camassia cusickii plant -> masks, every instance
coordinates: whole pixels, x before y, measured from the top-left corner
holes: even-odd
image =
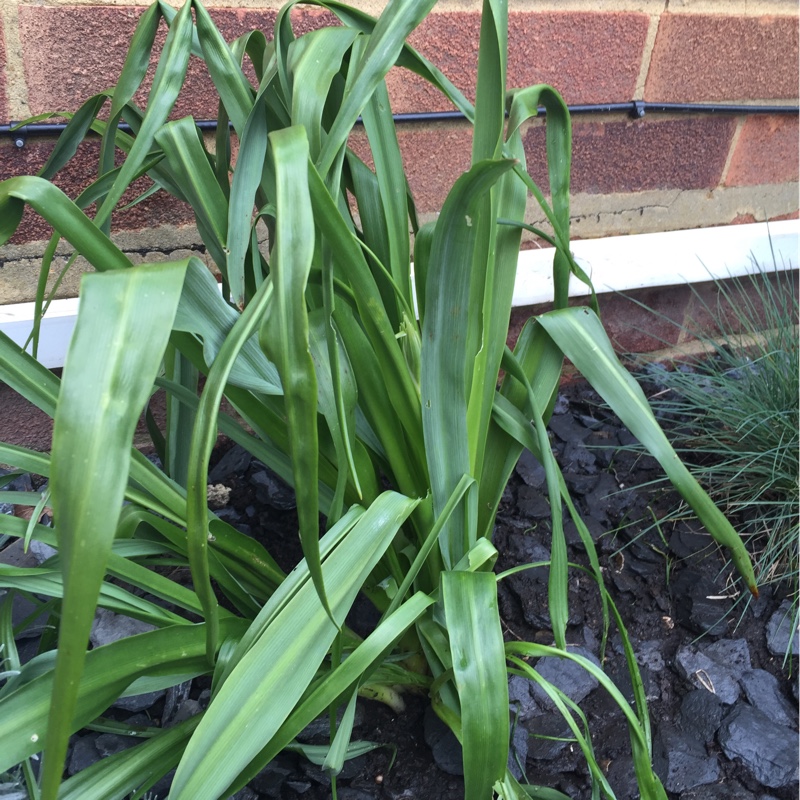
[[[372,745],[352,740],[355,703],[362,694],[400,705],[404,686],[423,691],[462,744],[466,798],[564,797],[557,791],[522,784],[508,771],[508,672],[537,680],[569,722],[600,797],[614,794],[592,754],[590,731],[580,710],[530,667],[530,658],[548,655],[579,662],[609,691],[626,716],[641,797],[667,797],[651,766],[650,727],[635,658],[622,628],[635,695],[632,706],[598,667],[565,648],[568,570],[562,515],[570,514],[582,535],[606,622],[621,621],[603,586],[599,562],[549,448],[546,427],[566,355],[656,458],[755,591],[750,561],[736,533],[673,454],[638,387],[618,363],[594,309],[566,307],[570,273],[581,275],[569,251],[570,118],[561,96],[547,85],[506,91],[507,8],[500,0],[484,3],[474,107],[437,69],[404,42],[433,6],[433,0],[391,0],[378,20],[338,2],[317,2],[341,23],[294,38],[290,3],[279,13],[270,37],[257,30],[226,44],[200,0],[189,0],[179,11],[157,2],[141,16],[116,87],[90,98],[73,115],[41,174],[0,183],[0,242],[12,236],[27,204],[56,230],[42,266],[42,285],[62,237],[95,269],[82,278],[80,312],[61,380],[5,338],[0,341],[0,378],[55,419],[50,455],[0,443],[0,461],[48,477],[53,528],[4,515],[0,534],[36,539],[58,550],[39,568],[0,567],[0,631],[6,675],[0,694],[0,771],[15,770],[41,800],[138,797],[173,768],[172,800],[208,800],[229,796],[249,781],[315,717],[344,709],[323,760],[333,779],[345,760]],[[523,447],[545,467],[553,523],[548,592],[553,646],[502,641],[492,525],[505,484]],[[404,171],[384,78],[395,65],[413,71],[439,90],[473,125],[472,165],[454,184],[436,220],[420,227]],[[304,560],[289,574],[282,572],[264,544],[221,521],[206,506],[208,459],[219,432],[243,446],[295,487]],[[116,698],[176,685],[203,674],[212,678],[208,709],[62,781],[69,735],[96,721]],[[222,290],[198,259],[134,266],[109,236],[113,214],[129,186],[140,177],[193,207],[200,237],[222,276]],[[505,344],[527,195],[538,201],[550,225],[539,233],[554,245],[555,310],[527,322],[512,353]],[[207,142],[191,118],[170,119],[184,82],[191,53],[204,59],[219,99],[217,141]],[[34,660],[19,666],[9,608],[17,592],[37,597],[54,626]],[[50,182],[88,133],[102,136],[97,179],[73,202]],[[87,652],[89,632],[97,606],[153,624],[156,629]],[[131,447],[136,422],[156,386],[167,392],[166,430],[150,426],[163,471]],[[549,187],[539,188],[527,174],[520,129],[545,106]],[[360,590],[377,606],[381,620],[363,640],[346,627],[345,617]],[[134,105],[161,25],[169,29],[145,108]],[[171,581],[161,564],[190,566],[191,588]],[[347,146],[359,117],[370,155]],[[12,496],[11,501],[35,505],[43,498]],[[224,397],[236,414],[219,411]]]

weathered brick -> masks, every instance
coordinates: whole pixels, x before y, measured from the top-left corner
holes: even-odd
[[[130,209],[116,213],[112,219],[112,231],[123,230],[137,230],[164,224],[182,225],[193,221],[193,215],[188,205],[160,191]],[[8,142],[0,142],[0,180],[20,175],[33,175],[43,166],[54,145],[52,140],[30,138],[24,148],[16,149]],[[73,199],[96,177],[99,154],[99,139],[83,142],[74,158],[55,176],[54,183]],[[22,222],[11,241],[16,244],[50,238],[52,230],[42,217],[26,207]],[[148,178],[141,178],[124,195],[122,203],[131,202],[151,184]],[[94,206],[90,206],[88,212],[91,217],[94,211]]]
[[[661,17],[646,84],[645,100],[668,102],[690,102],[782,99],[797,98],[798,26],[796,17],[756,17],[666,13]]]
[[[469,168],[471,159],[472,129],[468,124],[460,122],[444,122],[431,125],[406,124],[398,127],[398,140],[405,171],[418,214],[439,212],[447,195],[458,177]],[[348,143],[350,148],[373,170],[374,164],[366,135],[362,127],[357,127],[351,135]]]
[[[472,142],[472,129],[466,124],[457,123],[428,126],[404,126],[398,132],[398,139],[409,184],[419,213],[439,212],[448,193],[457,179],[470,165]]]
[[[7,69],[7,61],[4,40],[4,32],[2,18],[0,18],[0,119],[4,122],[9,119],[9,112],[7,82],[8,82]]]
[[[800,145],[798,118],[785,116],[749,117],[743,127],[736,146],[726,180],[726,186],[771,184],[797,181],[800,172],[798,153]]]
[[[556,87],[570,103],[597,103],[629,100],[633,96],[648,27],[648,18],[645,14],[614,12],[513,12],[509,14],[508,88],[548,83]],[[411,34],[409,42],[436,65],[470,100],[474,101],[480,30],[480,14],[476,11],[433,13]],[[419,77],[404,70],[394,70],[388,79],[394,112],[403,113],[452,109],[448,101]]]
[[[135,26],[144,9],[137,7],[60,7],[20,6],[20,29],[24,45],[23,54],[31,112],[38,113],[55,110],[72,110],[94,93],[113,86],[120,73]],[[186,84],[172,113],[173,118],[192,114],[196,118],[215,118],[217,114],[217,99],[204,64],[192,55]],[[218,9],[209,12],[228,42],[252,29],[262,29],[271,40],[276,12],[268,10]],[[166,29],[162,22],[154,48],[154,57],[142,88],[134,99],[140,106],[144,106],[155,70],[155,64],[166,37]]]
[[[604,122],[576,121],[573,132],[572,191],[592,193],[633,192],[657,189],[702,189],[718,186],[736,125],[734,118],[706,116],[674,119],[652,118],[636,121]],[[535,181],[542,187],[548,187],[545,154],[545,128],[541,125],[533,125],[526,134],[524,140],[528,169]]]
[[[691,296],[691,289],[687,286],[676,285],[633,290],[624,294],[606,292],[598,295],[598,301],[603,322],[616,351],[621,354],[646,353],[672,346],[679,341],[680,325]],[[512,311],[511,332],[515,341],[524,323],[529,317],[547,312],[552,308],[551,302],[516,308]],[[588,297],[575,297],[570,299],[570,306],[588,306]]]

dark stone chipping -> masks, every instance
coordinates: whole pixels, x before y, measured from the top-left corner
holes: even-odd
[[[771,788],[779,788],[798,782],[797,731],[778,724],[763,712],[746,704],[738,704],[723,720],[719,734],[719,742],[728,758],[740,760],[760,783]]]
[[[744,673],[740,679],[741,684],[748,702],[765,714],[778,724],[797,729],[798,725],[798,710],[796,704],[790,703],[780,690],[777,678],[766,670],[752,670]]]
[[[668,790],[674,792],[681,792],[687,789],[716,782],[720,775],[720,770],[717,758],[713,756],[708,756],[701,742],[689,733],[664,725],[660,730],[654,746],[654,768]]]

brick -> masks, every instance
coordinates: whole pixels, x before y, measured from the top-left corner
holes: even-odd
[[[0,118],[4,122],[8,121],[9,117],[8,90],[7,87],[8,78],[6,65],[7,61],[4,39],[4,32],[2,18],[0,18]]]
[[[142,229],[170,223],[177,225],[186,224],[193,221],[193,215],[188,205],[160,191],[132,208],[115,214],[112,219],[112,231]],[[0,142],[0,180],[20,175],[33,175],[42,167],[54,146],[52,141],[30,138],[23,149],[15,149],[10,142]],[[56,175],[54,183],[73,199],[90,183],[96,174],[99,155],[99,139],[83,142],[74,158]],[[23,219],[11,242],[18,244],[50,238],[52,230],[42,217],[26,207]],[[123,204],[131,201],[150,185],[148,178],[140,178],[123,197]],[[88,210],[91,216],[94,209],[92,205]]]
[[[415,125],[402,127],[397,133],[407,178],[419,213],[430,213],[440,211],[446,197],[456,180],[470,166],[472,142],[472,128],[466,124],[439,124],[431,126],[419,127]]]
[[[459,176],[469,168],[471,160],[472,130],[468,123],[451,122],[421,126],[416,123],[398,126],[398,140],[405,171],[416,206],[417,214],[427,214],[439,212],[448,193]],[[373,171],[374,166],[366,135],[360,126],[351,134],[348,145]]]
[[[47,452],[51,450],[52,442],[52,431],[53,423],[51,418],[14,391],[10,386],[0,383],[0,406],[3,410],[2,422],[0,422],[0,439],[6,443],[29,448],[41,452]]]
[[[20,30],[23,43],[23,56],[31,113],[40,113],[56,110],[73,110],[84,100],[93,94],[113,86],[120,73],[135,26],[144,9],[137,7],[60,7],[20,6]],[[206,69],[201,60],[192,55],[186,85],[172,113],[173,118],[192,114],[196,118],[215,118],[217,114],[217,100]],[[210,12],[227,42],[253,29],[262,29],[271,40],[276,12],[265,10],[223,9]],[[166,28],[162,22],[154,48],[155,54],[143,86],[134,99],[143,107],[155,70],[155,64],[166,37]]]
[[[633,95],[648,28],[648,16],[637,13],[605,12],[511,12],[509,16],[508,88],[548,83],[556,87],[570,103],[598,103],[630,100]],[[480,31],[480,13],[464,11],[431,14],[410,36],[410,43],[443,72],[474,103]],[[452,109],[447,100],[422,79],[404,70],[394,70],[388,79],[394,112],[403,113]]]
[[[726,179],[726,186],[771,184],[798,181],[800,169],[798,154],[800,142],[798,118],[785,116],[753,117],[747,119],[740,134]]]
[[[736,125],[734,118],[705,116],[679,119],[649,118],[636,121],[604,122],[576,121],[573,131],[572,191],[590,193],[633,192],[660,189],[700,189],[717,187],[720,180]],[[524,142],[529,171],[536,182],[544,188],[548,186],[545,155],[545,130],[543,125],[532,125],[524,136]]]
[[[646,84],[645,99],[649,101],[674,102],[694,102],[792,99],[798,96],[797,66],[798,60],[798,26],[796,17],[755,17],[666,13],[661,17]]]

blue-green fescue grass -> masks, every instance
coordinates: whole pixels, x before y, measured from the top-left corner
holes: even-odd
[[[800,378],[800,347],[798,343],[798,273],[786,267],[767,272],[756,265],[751,275],[716,282],[716,300],[712,305],[695,292],[696,302],[712,324],[699,330],[688,327],[685,331],[702,345],[702,356],[695,350],[663,369],[651,367],[643,371],[643,381],[656,391],[650,401],[656,415],[666,423],[669,440],[713,499],[730,515],[739,521],[754,560],[759,583],[788,594],[792,601],[794,627],[798,620],[798,495],[800,440],[798,411]],[[692,511],[684,506],[671,516],[675,519],[686,518]]]

